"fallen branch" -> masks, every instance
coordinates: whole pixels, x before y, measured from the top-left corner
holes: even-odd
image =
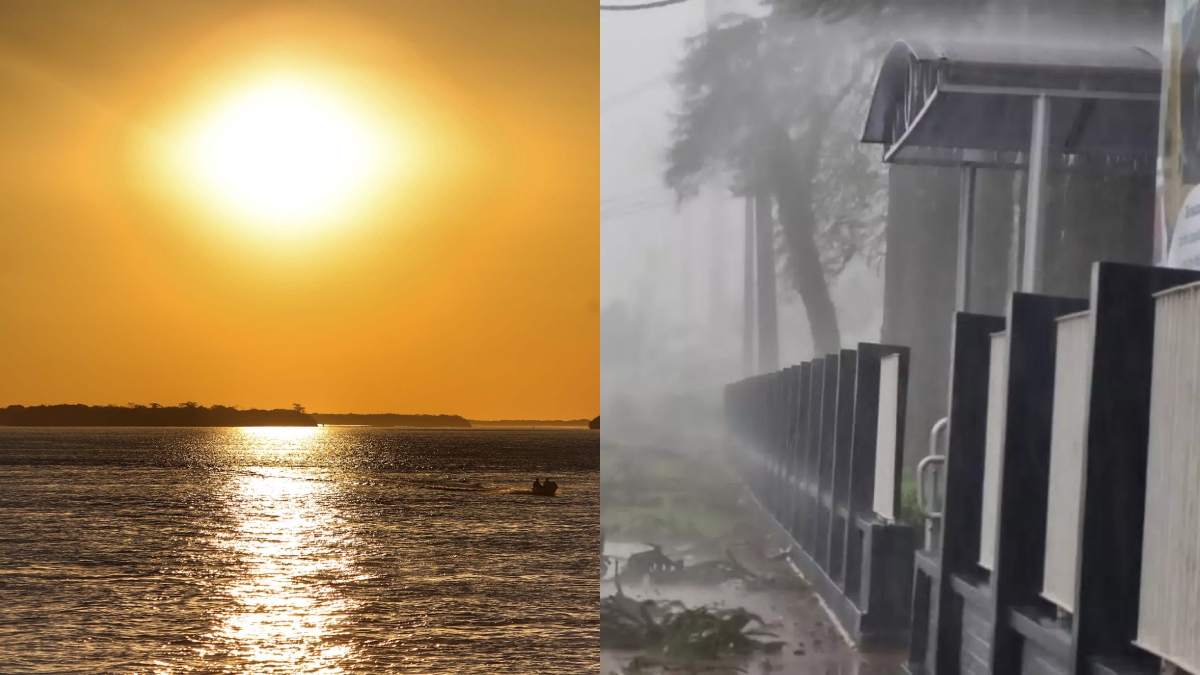
[[[678,601],[660,602],[649,600],[638,602],[619,592],[601,600],[601,647],[606,648],[647,651],[669,658],[716,660],[730,656],[743,656],[758,652],[772,653],[781,650],[784,642],[760,639],[778,637],[768,630],[762,618],[743,609],[688,608]]]

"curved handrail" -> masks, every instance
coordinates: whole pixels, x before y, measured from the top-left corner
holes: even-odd
[[[934,511],[928,503],[925,487],[925,472],[936,464],[944,464],[946,459],[945,455],[939,454],[938,436],[948,427],[949,419],[944,417],[938,420],[933,426],[930,433],[930,453],[918,463],[916,474],[917,502],[919,510],[926,519],[939,519],[943,516],[941,511]]]

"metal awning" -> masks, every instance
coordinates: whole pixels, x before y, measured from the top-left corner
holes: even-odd
[[[1112,172],[1153,170],[1157,158],[1161,67],[1158,55],[1139,47],[1076,47],[1050,44],[948,43],[936,45],[915,41],[900,41],[889,50],[879,72],[861,140],[884,146],[884,162],[961,167],[956,306],[968,312],[974,212],[975,172],[978,168],[1021,168],[1026,173],[1026,204],[1023,223],[1014,223],[1013,240],[1020,254],[1010,258],[1010,289],[1038,293],[1042,282],[1044,223],[1046,215],[1048,168],[1053,160],[1076,166],[1091,164]]]
[[[862,138],[864,142],[882,144],[886,162],[951,165],[1020,166],[1034,134],[1036,100],[1043,96],[1053,100],[1053,114],[1047,119],[1047,143],[1051,154],[1107,159],[1124,158],[1140,163],[1156,156],[1161,69],[1158,56],[1140,47],[1089,48],[1031,44],[966,43],[931,44],[912,40],[895,43],[885,58],[878,75]]]

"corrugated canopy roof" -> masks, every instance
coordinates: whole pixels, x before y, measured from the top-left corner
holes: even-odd
[[[1029,149],[1034,96],[1044,93],[1051,97],[1050,148],[1058,154],[1142,158],[1156,155],[1161,66],[1157,55],[1139,47],[1079,47],[1041,44],[957,43],[934,44],[903,40],[892,46],[879,71],[862,141],[884,145],[885,161],[924,161],[919,158],[971,151],[990,153],[1020,153]]]

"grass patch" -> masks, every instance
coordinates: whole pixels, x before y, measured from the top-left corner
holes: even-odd
[[[924,519],[922,515],[918,504],[916,480],[911,478],[905,478],[901,484],[901,499],[899,519],[902,523],[918,528],[922,526]]]
[[[611,538],[638,541],[695,541],[719,539],[728,535],[745,519],[740,503],[743,487],[737,476],[724,463],[680,453],[622,451],[602,456],[601,493],[601,525]]]

